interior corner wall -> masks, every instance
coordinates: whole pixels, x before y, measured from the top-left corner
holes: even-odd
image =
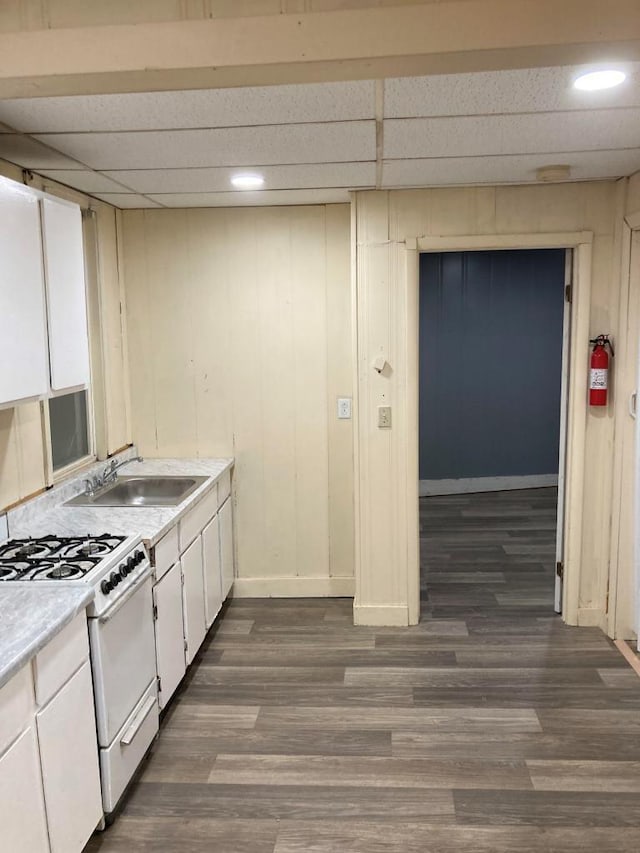
[[[624,223],[622,229],[620,332],[615,361],[615,399],[616,426],[614,440],[614,472],[611,563],[610,609],[608,631],[612,637],[633,640],[636,636],[637,585],[635,559],[635,519],[638,514],[638,497],[636,493],[636,422],[630,415],[630,396],[638,391],[638,366],[640,331],[640,230],[633,231]],[[619,182],[625,187],[623,214],[637,227],[640,222],[640,171],[627,180]]]
[[[98,306],[95,322],[90,329],[90,337],[99,339],[103,354],[100,382],[104,382],[106,396],[102,410],[105,422],[102,426],[105,436],[105,453],[112,452],[130,442],[126,356],[126,343],[123,337],[120,304],[120,276],[116,235],[117,210],[112,206],[62,186],[35,174],[30,181],[30,186],[76,202],[86,208],[89,204],[96,211],[98,268],[95,283],[95,296]],[[34,494],[46,486],[45,448],[38,402],[31,402],[0,410],[0,510]],[[23,170],[19,167],[0,160],[0,175],[23,183]]]
[[[424,236],[542,234],[549,232],[593,231],[593,253],[590,333],[618,334],[620,277],[617,264],[619,253],[617,221],[619,214],[619,191],[614,181],[571,184],[359,192],[356,196],[357,261],[356,292],[358,308],[358,360],[359,438],[357,448],[360,502],[356,602],[364,622],[367,607],[374,614],[384,605],[407,609],[407,584],[396,580],[406,574],[407,537],[404,522],[393,505],[399,490],[404,491],[407,483],[401,482],[392,461],[407,455],[407,367],[403,352],[407,335],[415,334],[415,330],[405,328],[403,270],[398,258],[406,242]],[[611,449],[614,431],[614,412],[612,406],[587,415],[583,505],[583,557],[579,588],[578,624],[607,626],[605,617],[608,582],[612,485]],[[376,413],[380,404],[392,404],[395,419],[392,431],[377,430]],[[391,368],[381,377],[370,368],[375,357],[383,353]]]
[[[350,209],[348,205],[298,207],[125,211],[121,220],[134,440],[144,456],[235,456],[236,596],[353,595],[353,452],[352,421],[337,419],[337,397],[352,395],[350,254]]]

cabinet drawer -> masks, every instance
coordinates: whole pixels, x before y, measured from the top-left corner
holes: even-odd
[[[178,525],[177,524],[152,548],[151,557],[151,561],[156,571],[156,581],[160,580],[179,559]]]
[[[218,490],[218,506],[219,508],[231,494],[231,471],[226,471],[217,482]]]
[[[6,684],[0,690],[0,755],[15,740],[28,723],[34,709],[33,691],[30,665],[27,664]]]
[[[215,484],[211,490],[183,517],[179,524],[180,530],[180,552],[183,553],[217,511],[218,505],[218,495],[217,484]]]
[[[40,707],[46,704],[65,683],[89,656],[88,632],[85,612],[82,612],[51,641],[36,657],[34,661],[34,672],[36,703]]]

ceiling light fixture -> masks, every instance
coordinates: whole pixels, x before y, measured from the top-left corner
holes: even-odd
[[[586,91],[596,91],[611,88],[620,85],[626,78],[626,74],[622,71],[615,69],[604,69],[602,70],[593,71],[580,75],[574,82],[575,88]]]
[[[258,174],[239,174],[232,177],[231,180],[232,185],[237,189],[244,190],[254,190],[262,188],[264,186],[265,180],[263,176]]]

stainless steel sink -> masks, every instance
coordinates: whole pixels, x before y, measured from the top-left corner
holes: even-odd
[[[137,507],[177,506],[208,479],[204,476],[122,476],[92,495],[82,494],[66,502],[65,506]]]

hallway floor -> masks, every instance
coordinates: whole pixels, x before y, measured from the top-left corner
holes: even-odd
[[[353,628],[350,600],[232,600],[168,712],[159,738],[115,825],[88,845],[90,853],[472,853],[553,853],[635,851],[640,845],[640,680],[599,629],[568,629],[552,611],[555,516],[555,495],[551,489],[517,493],[421,499],[425,621],[411,629]]]

